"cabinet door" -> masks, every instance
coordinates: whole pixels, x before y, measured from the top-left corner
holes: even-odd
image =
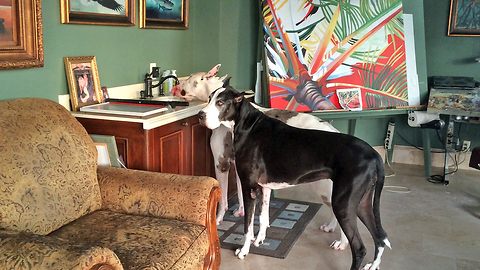
[[[119,155],[124,161],[127,168],[142,170],[152,170],[151,166],[148,162],[148,156],[151,155],[152,149],[149,148],[146,138],[150,136],[148,131],[144,130],[142,124],[120,121],[114,121],[97,119],[81,118],[76,118],[85,128],[89,134],[110,135],[115,136]]]
[[[185,151],[185,142],[191,138],[186,138],[188,135],[188,126],[187,121],[181,120],[160,127],[155,129],[153,142],[154,144],[153,148],[155,149],[152,162],[153,162],[155,168],[164,173],[189,174],[187,166]]]
[[[210,146],[210,141],[211,131],[209,130],[198,122],[198,117],[195,116],[188,120],[191,127],[191,151],[189,151],[192,155],[190,159],[191,161],[192,174],[198,176],[202,175],[209,176],[214,176],[213,158]]]

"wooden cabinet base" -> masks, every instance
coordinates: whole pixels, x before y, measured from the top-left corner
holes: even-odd
[[[77,119],[86,129],[90,134],[109,135],[115,136],[116,141],[119,154],[122,158],[128,168],[135,169],[171,173],[191,175],[203,175],[214,176],[213,159],[209,143],[211,131],[198,123],[198,117],[195,115],[184,119],[149,130],[144,130],[141,123],[84,118],[78,117]]]

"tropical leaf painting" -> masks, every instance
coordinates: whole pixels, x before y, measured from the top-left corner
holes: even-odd
[[[274,108],[302,111],[310,111],[341,108],[336,91],[340,89],[360,89],[363,108],[382,108],[408,105],[408,96],[402,2],[401,0],[262,0],[264,26],[264,42],[268,72],[268,88],[270,99],[270,106]]]

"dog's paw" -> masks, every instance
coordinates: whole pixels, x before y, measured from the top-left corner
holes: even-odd
[[[332,249],[336,250],[341,251],[345,250],[348,245],[348,242],[346,243],[343,242],[338,240],[334,240],[330,246]]]
[[[244,208],[242,207],[239,208],[233,211],[233,216],[236,217],[243,217],[244,215]]]
[[[242,252],[242,249],[238,248],[240,249],[236,249],[235,253],[235,257],[236,255],[239,259],[243,260],[248,253]]]
[[[255,247],[258,247],[264,243],[264,241],[255,241],[254,244]]]
[[[381,269],[377,266],[373,266],[373,263],[367,263],[363,268],[363,270],[378,270]]]
[[[264,243],[265,237],[265,236],[261,237],[257,237],[253,244],[254,244],[254,246],[258,247]]]
[[[325,224],[321,226],[320,225],[319,229],[324,232],[330,233],[334,232],[335,228],[336,227],[333,227],[328,224]]]
[[[222,222],[224,218],[224,216],[226,212],[229,209],[227,208],[223,210],[221,209],[220,208],[217,214],[216,221],[216,225],[220,225]]]
[[[223,220],[224,216],[224,214],[219,214],[221,213],[217,214],[216,223],[217,226],[221,224]]]

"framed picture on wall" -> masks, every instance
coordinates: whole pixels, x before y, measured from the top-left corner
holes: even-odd
[[[101,103],[103,99],[99,81],[96,60],[94,56],[86,56],[82,57],[64,57],[65,66],[72,108],[72,111],[77,111],[83,106]]]
[[[480,9],[478,5],[479,4],[477,0],[451,0],[448,33],[449,36],[480,36]]]
[[[188,29],[189,0],[167,0],[163,1],[151,0],[139,0],[140,28],[153,28],[176,29]]]
[[[127,26],[131,26],[135,25],[135,0],[60,0],[61,10],[61,23],[66,24],[82,24],[105,25]]]
[[[0,70],[5,69],[15,69],[26,68],[43,67],[44,63],[41,4],[41,0],[0,0]]]

